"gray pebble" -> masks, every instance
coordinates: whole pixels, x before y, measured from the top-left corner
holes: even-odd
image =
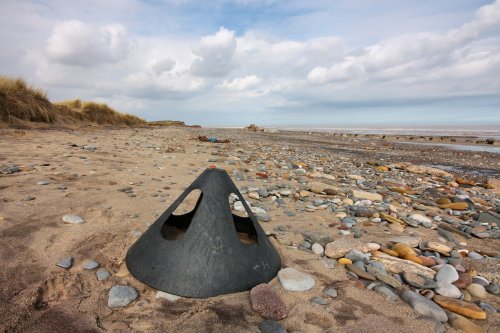
[[[89,260],[91,261],[87,261],[83,266],[83,269],[90,270],[94,269],[99,267],[99,263],[93,260]]]
[[[110,290],[108,296],[108,307],[113,309],[126,306],[136,299],[138,296],[138,292],[134,287],[121,285],[114,285]]]
[[[71,268],[73,264],[73,258],[71,257],[67,257],[60,260],[56,263],[56,267],[57,266],[67,269]]]

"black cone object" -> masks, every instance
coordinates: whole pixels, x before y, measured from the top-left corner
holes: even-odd
[[[145,284],[159,290],[181,296],[201,298],[249,290],[256,285],[270,281],[277,273],[281,265],[280,257],[260,226],[241,194],[226,172],[221,169],[206,169],[182,194],[132,246],[127,253],[126,260],[127,267],[133,276]],[[182,215],[172,214],[190,192],[197,189],[202,191],[195,208],[189,213]],[[229,205],[229,196],[233,192],[241,201],[249,217],[240,217],[232,214]],[[254,236],[254,243],[245,243],[240,240],[238,233]]]

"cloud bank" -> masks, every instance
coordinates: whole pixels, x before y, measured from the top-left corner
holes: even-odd
[[[210,125],[242,125],[249,121],[280,125],[301,124],[349,123],[357,115],[360,123],[380,123],[380,115],[393,122],[396,107],[400,110],[399,122],[414,118],[413,114],[421,114],[424,122],[443,122],[442,117],[432,117],[439,111],[449,115],[475,113],[480,118],[500,123],[500,0],[456,13],[447,25],[442,23],[439,29],[427,30],[424,23],[414,31],[398,34],[397,30],[377,40],[368,40],[337,34],[328,27],[307,22],[308,35],[294,38],[285,34],[279,22],[233,23],[238,17],[243,22],[248,18],[237,10],[255,11],[256,17],[273,14],[286,23],[301,22],[322,11],[335,9],[325,7],[329,4],[312,2],[308,7],[301,2],[265,1],[216,1],[213,7],[222,6],[233,8],[234,12],[222,14],[220,26],[214,27],[215,22],[202,22],[189,33],[180,33],[187,18],[198,17],[192,9],[195,4],[204,9],[201,2],[179,1],[167,2],[158,8],[149,3],[130,0],[116,3],[115,7],[91,1],[102,12],[96,17],[69,15],[68,4],[63,2],[47,17],[49,3],[1,2],[0,9],[5,15],[1,18],[4,28],[0,35],[1,44],[10,43],[12,50],[0,55],[0,72],[10,75],[22,75],[27,79],[47,88],[52,99],[79,97],[104,101],[123,111],[134,113],[149,119],[179,119]],[[22,18],[39,27],[35,32],[22,29],[20,19],[16,13],[22,13]],[[173,12],[172,16],[155,14],[160,8]],[[141,19],[130,17],[130,7],[135,9]],[[392,17],[396,26],[406,27],[396,16]]]

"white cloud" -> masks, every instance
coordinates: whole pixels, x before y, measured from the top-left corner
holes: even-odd
[[[77,20],[71,20],[56,25],[52,34],[48,39],[46,51],[48,57],[53,61],[68,65],[87,66],[92,66],[104,63],[115,62],[125,58],[128,53],[130,45],[127,34],[126,28],[120,24],[113,24],[96,28]]]
[[[249,76],[248,76],[236,78],[230,81],[226,80],[221,84],[218,87],[229,90],[238,91],[246,90],[246,89],[254,87],[260,83],[261,79],[255,75],[251,75]]]
[[[395,79],[411,75],[424,75],[426,71],[433,70],[437,67],[452,63],[457,60],[449,57],[454,51],[472,42],[482,33],[500,25],[500,0],[495,3],[482,7],[477,11],[473,20],[456,29],[451,29],[446,33],[441,34],[435,33],[419,33],[397,37],[366,47],[358,54],[347,54],[341,62],[335,62],[329,66],[317,66],[309,72],[307,78],[312,84],[322,84],[362,79]]]
[[[198,58],[194,60],[191,66],[191,71],[194,75],[202,77],[220,77],[228,74],[231,70],[233,65],[232,60],[236,47],[236,40],[234,35],[234,31],[230,31],[222,26],[215,35],[205,36],[193,47],[193,52]]]
[[[166,59],[158,60],[154,60],[150,62],[150,66],[152,71],[157,75],[159,75],[165,72],[168,72],[173,69],[176,63],[174,60],[168,58]]]

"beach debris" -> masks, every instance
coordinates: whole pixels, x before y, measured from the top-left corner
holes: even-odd
[[[232,142],[228,139],[221,139],[216,137],[210,136],[210,137],[199,135],[201,136],[196,137],[196,140],[203,142],[218,143],[229,143]]]

